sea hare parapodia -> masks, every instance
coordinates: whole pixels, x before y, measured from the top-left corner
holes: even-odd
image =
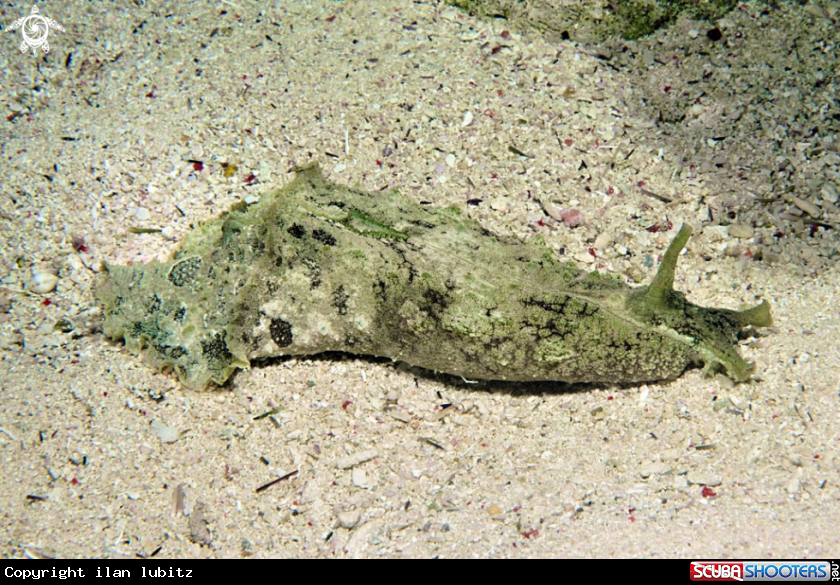
[[[425,368],[476,379],[583,382],[642,382],[678,377],[689,365],[703,363],[708,371],[721,367],[735,380],[746,380],[754,368],[737,353],[737,333],[746,326],[769,326],[772,322],[767,301],[745,311],[698,307],[672,288],[677,257],[692,232],[684,225],[667,250],[652,284],[632,289],[614,276],[583,272],[572,263],[559,261],[545,245],[496,236],[454,208],[427,209],[391,191],[372,193],[327,182],[316,165],[298,168],[295,180],[249,207],[241,204],[190,233],[170,262],[133,266],[108,265],[95,291],[104,308],[104,332],[113,339],[124,338],[128,348],[156,367],[174,369],[183,384],[194,389],[225,382],[236,368],[247,368],[252,359],[286,355],[312,355],[329,350],[388,357]]]

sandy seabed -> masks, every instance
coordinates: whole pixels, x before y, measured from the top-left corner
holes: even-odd
[[[438,2],[363,1],[53,2],[38,6],[66,29],[50,33],[50,53],[19,52],[20,34],[0,36],[2,164],[0,279],[0,554],[9,557],[564,557],[807,558],[840,556],[840,316],[838,286],[840,118],[833,5],[743,4],[717,24],[684,20],[646,40],[583,44],[516,30],[503,20],[481,21]],[[741,353],[758,366],[752,381],[740,385],[692,369],[675,381],[624,388],[471,383],[384,361],[348,356],[282,360],[238,373],[223,389],[189,391],[104,336],[92,288],[102,262],[134,263],[167,257],[190,228],[236,203],[287,183],[290,168],[317,159],[331,180],[370,189],[395,188],[412,200],[459,206],[495,233],[542,239],[562,257],[639,283],[648,282],[677,226],[688,221],[698,228],[678,266],[677,287],[698,304],[734,308],[770,300],[776,325],[742,344]],[[57,288],[39,295],[30,281],[38,274],[58,275]],[[22,5],[2,11],[4,27],[30,11]],[[561,212],[580,211],[584,224],[568,228]]]

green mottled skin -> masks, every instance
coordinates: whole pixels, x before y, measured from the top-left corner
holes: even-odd
[[[386,357],[434,370],[476,379],[583,382],[639,382],[675,378],[691,365],[702,361],[710,369],[722,366],[736,381],[748,378],[752,369],[737,353],[737,333],[747,325],[765,326],[771,323],[768,303],[741,312],[697,307],[671,288],[677,256],[691,233],[684,226],[666,253],[656,278],[650,286],[632,289],[615,277],[583,272],[569,262],[560,262],[546,246],[497,237],[454,208],[428,209],[390,192],[371,193],[326,182],[316,165],[298,169],[296,180],[250,207],[241,205],[192,232],[170,262],[126,267],[109,265],[95,292],[104,306],[104,331],[159,368],[173,368],[185,385],[195,388],[224,383],[236,368],[247,368],[252,359],[285,355],[311,355],[330,350]]]

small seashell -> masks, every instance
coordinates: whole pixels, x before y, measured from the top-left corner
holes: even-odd
[[[754,231],[752,227],[747,225],[741,224],[733,224],[729,226],[728,232],[730,237],[742,239],[751,239],[754,235]]]
[[[809,201],[796,197],[792,197],[791,202],[797,207],[809,215],[813,218],[819,218],[821,214],[821,209]]]
[[[35,273],[32,279],[27,286],[27,289],[31,292],[39,294],[45,294],[53,291],[56,287],[59,278],[55,275],[50,273],[43,272],[41,273]]]
[[[825,183],[822,187],[821,191],[822,199],[827,202],[835,204],[840,200],[840,195],[838,195],[838,192],[834,185],[830,183]]]
[[[179,439],[180,435],[179,431],[156,420],[151,422],[151,429],[154,434],[158,436],[163,443],[174,443]]]
[[[561,209],[560,215],[566,227],[573,228],[584,224],[584,216],[582,212],[576,209]]]
[[[716,487],[722,485],[722,478],[719,476],[708,474],[701,472],[692,471],[688,473],[687,478],[688,483],[694,485],[702,485],[712,487]]]
[[[361,488],[365,488],[367,485],[367,478],[365,470],[361,468],[355,468],[352,472],[352,481],[354,485]]]
[[[340,526],[349,530],[357,527],[361,520],[361,513],[358,511],[341,511],[337,513],[337,519]]]
[[[598,235],[593,245],[596,250],[603,250],[607,248],[611,243],[613,238],[613,234],[607,231],[605,231]]]

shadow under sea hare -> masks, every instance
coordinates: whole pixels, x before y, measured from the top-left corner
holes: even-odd
[[[290,355],[313,355],[330,350],[385,357],[433,370],[476,379],[581,382],[642,382],[676,378],[690,365],[704,363],[708,372],[722,367],[733,380],[746,380],[754,369],[737,352],[738,331],[748,326],[769,326],[772,322],[767,301],[745,311],[698,307],[672,288],[677,258],[692,232],[684,225],[666,251],[653,283],[633,289],[614,276],[584,272],[569,262],[561,262],[545,245],[496,236],[453,207],[430,209],[404,199],[396,191],[372,193],[327,182],[316,164],[296,169],[297,177],[286,187],[267,194],[250,207],[242,203],[191,232],[169,262],[132,266],[107,265],[95,291],[104,308],[104,333],[114,339],[124,338],[127,347],[157,368],[173,370],[184,385],[198,389],[225,382],[237,368],[247,368],[253,359]]]

